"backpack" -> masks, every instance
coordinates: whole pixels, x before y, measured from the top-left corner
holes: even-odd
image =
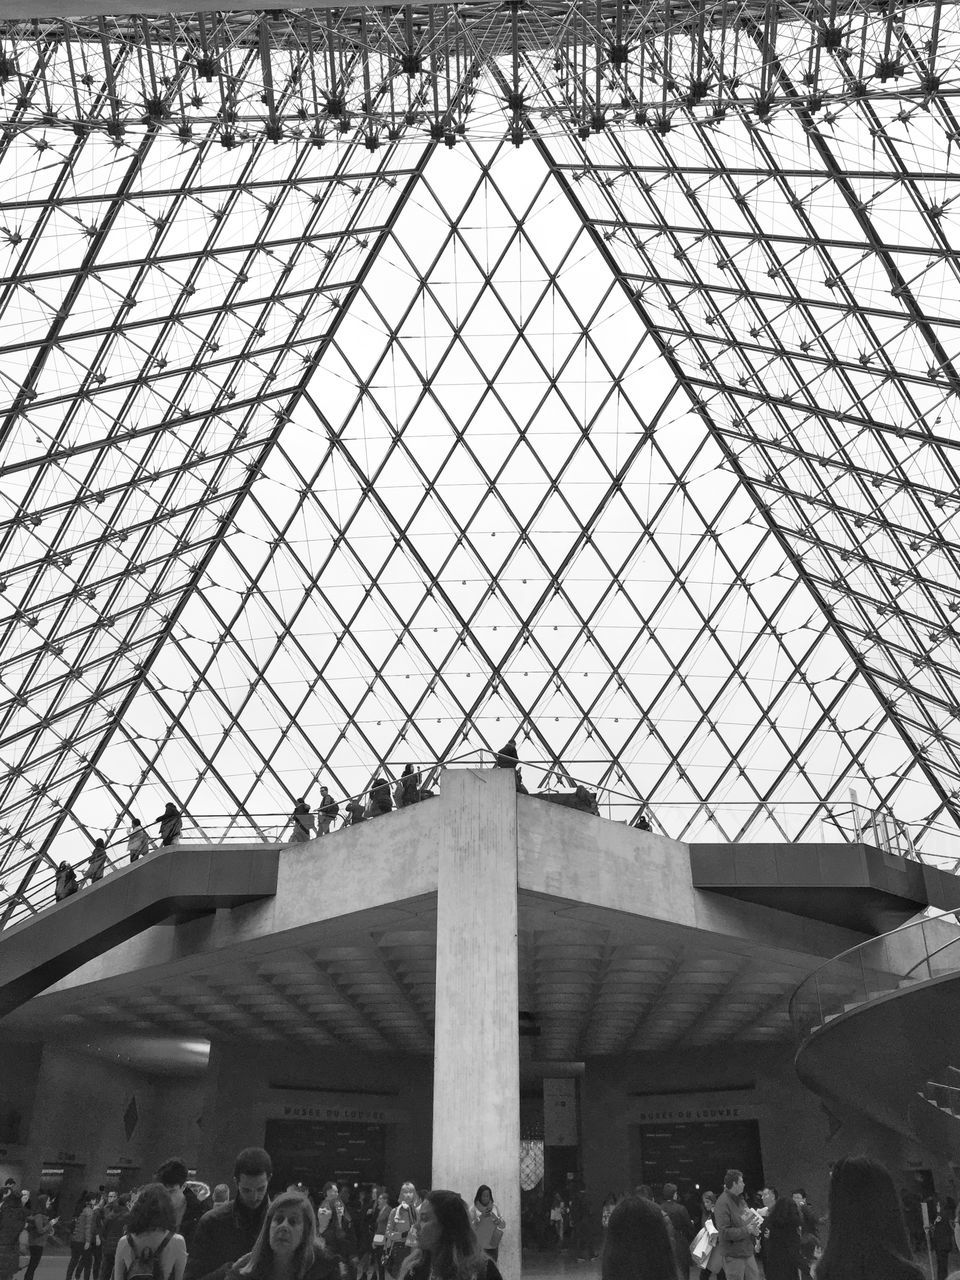
[[[146,1248],[138,1254],[133,1237],[127,1231],[125,1238],[133,1256],[124,1273],[124,1280],[164,1280],[164,1273],[161,1261],[161,1256],[172,1238],[173,1233],[167,1232],[157,1249]]]

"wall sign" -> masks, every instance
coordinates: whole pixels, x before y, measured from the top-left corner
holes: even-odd
[[[362,1095],[312,1091],[301,1093],[284,1090],[270,1091],[263,1113],[265,1120],[312,1121],[365,1124],[397,1124],[407,1119],[407,1112],[396,1104],[396,1099],[388,1095]]]
[[[628,1102],[624,1119],[631,1123],[649,1124],[653,1123],[712,1122],[755,1120],[763,1116],[764,1108],[755,1102],[751,1093],[705,1093],[685,1095],[658,1095],[632,1099]]]

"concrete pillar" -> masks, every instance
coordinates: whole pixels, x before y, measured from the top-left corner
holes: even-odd
[[[516,792],[513,771],[453,769],[444,772],[441,789],[442,827],[438,875],[436,1019],[434,1070],[432,1186],[457,1190],[470,1206],[478,1184],[489,1184],[508,1226],[500,1247],[499,1266],[506,1280],[520,1280],[518,956]]]

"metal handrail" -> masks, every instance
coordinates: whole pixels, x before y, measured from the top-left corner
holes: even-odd
[[[183,831],[181,844],[250,842],[281,843],[293,820],[290,810],[238,815],[182,813],[185,825],[195,829]],[[579,778],[558,764],[518,759],[517,766],[541,775],[540,794],[549,793],[558,783],[573,789],[582,786],[596,796],[601,815],[615,821],[615,815],[627,814],[625,820],[633,826],[643,813],[662,831],[663,827],[636,792]],[[855,829],[860,830],[854,806],[830,807],[819,801],[761,800],[732,801],[722,806],[710,805],[703,801],[667,801],[657,803],[658,812],[703,808],[711,818],[720,810],[767,811],[775,822],[775,810],[796,807],[821,810],[821,821],[829,820],[843,833],[842,820],[852,816]],[[48,853],[41,855],[51,874],[35,876],[25,892],[10,894],[0,900],[0,908],[13,906],[8,924],[22,920],[26,914],[35,914],[51,902],[58,860]],[[421,763],[416,771],[422,786],[434,786],[444,769],[455,767],[492,767],[498,754],[486,748],[474,748],[455,756]],[[125,853],[127,833],[108,841],[107,871],[117,870]],[[399,767],[384,763],[370,778],[383,777],[393,788],[400,778]],[[348,825],[345,810],[348,803],[362,801],[369,793],[369,785],[361,793],[340,799],[339,829]],[[3,869],[4,879],[30,866],[38,856],[34,852]],[[88,854],[69,864],[77,871],[90,859]],[[211,824],[222,824],[223,831],[210,831]],[[112,849],[120,855],[109,856]]]
[[[789,1015],[798,1039],[804,1041],[851,1004],[859,1004],[892,990],[891,983],[926,981],[935,977],[931,961],[955,945],[958,949],[956,971],[960,975],[960,910],[945,909],[908,922],[891,931],[857,944],[818,966],[796,987],[788,1003]],[[897,943],[904,938],[914,938],[918,929],[924,951],[918,959],[912,951],[897,966],[895,955]],[[956,930],[955,936],[938,940],[935,946],[928,943],[925,930],[942,924]],[[833,1012],[824,1009],[824,990],[838,985],[842,1008]],[[868,967],[871,952],[883,952],[884,968],[876,970],[876,980],[868,981]],[[812,1026],[803,1015],[805,1008],[815,1008],[818,1015]],[[927,970],[926,976],[914,976],[924,964]],[[851,977],[860,981],[851,990]]]
[[[180,836],[179,844],[224,843],[202,825],[220,822],[230,843],[254,839],[272,847],[283,842],[282,838],[293,822],[291,811],[248,814],[241,818],[221,814],[203,815],[182,810],[183,821],[192,825],[200,838],[186,831]],[[7,925],[21,921],[25,913],[37,914],[51,903],[59,861],[48,854],[43,854],[50,874],[37,876],[23,894],[10,894],[0,900],[0,909],[16,903]],[[538,770],[547,781],[555,777],[566,779],[572,787],[585,786],[595,793],[603,792],[606,801],[615,798],[640,813],[647,806],[635,794],[577,779],[560,767],[537,761],[519,760],[518,767]],[[415,772],[423,787],[431,785],[444,768],[476,764],[491,768],[498,753],[482,748],[476,748],[455,757],[422,763]],[[349,803],[362,801],[371,792],[369,786],[359,793],[340,800],[339,830],[349,825],[345,811]],[[400,770],[384,763],[370,778],[383,777],[393,788],[400,780]],[[9,876],[33,863],[37,855],[33,853],[6,867],[3,874]],[[126,849],[128,833],[107,842],[107,849]],[[63,858],[77,871],[90,861],[88,853],[75,862]],[[119,862],[108,854],[105,872],[119,869]],[[156,825],[155,821],[145,825],[144,830]],[[271,827],[277,827],[275,834],[268,831]]]

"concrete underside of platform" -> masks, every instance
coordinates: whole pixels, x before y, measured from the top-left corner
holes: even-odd
[[[75,1183],[98,1185],[106,1168],[124,1168],[142,1181],[162,1157],[180,1151],[209,1183],[227,1179],[237,1149],[264,1141],[268,1126],[282,1120],[382,1127],[382,1174],[395,1191],[403,1176],[430,1182],[437,945],[437,882],[441,856],[441,799],[280,852],[276,895],[175,924],[157,924],[87,963],[0,1022],[0,1113],[20,1117],[0,1132],[0,1162],[34,1181],[45,1162],[59,1162]],[[520,1039],[521,1133],[542,1135],[554,1171],[582,1173],[595,1200],[641,1179],[651,1126],[756,1124],[766,1180],[823,1191],[829,1163],[845,1150],[868,1148],[901,1170],[934,1162],[904,1139],[849,1113],[830,1116],[796,1078],[786,999],[816,965],[865,939],[858,930],[695,887],[688,846],[529,797],[516,803],[517,951]],[[574,1137],[557,1132],[549,1101],[566,1094],[575,1112]],[[458,1018],[472,1017],[468,974]],[[162,857],[190,858],[187,847]]]

